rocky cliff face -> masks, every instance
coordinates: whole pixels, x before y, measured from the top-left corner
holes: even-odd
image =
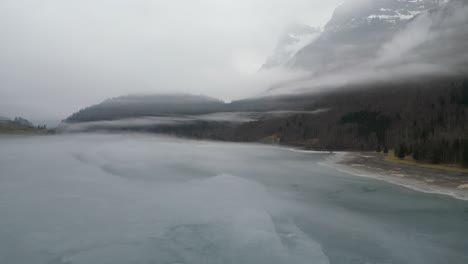
[[[376,52],[400,30],[402,29],[417,16],[425,11],[440,7],[442,1],[434,0],[348,0],[336,9],[331,19],[318,39],[297,52],[297,54],[289,61],[288,65],[293,67],[306,69],[311,71],[318,72],[338,70],[345,67],[349,67],[359,62],[376,55]]]
[[[306,25],[300,25],[296,24],[288,27],[279,39],[277,44],[271,56],[267,59],[265,63],[262,67],[264,69],[268,69],[280,66],[282,66],[292,58],[296,53],[298,51],[306,46],[319,37],[322,31],[320,28]]]

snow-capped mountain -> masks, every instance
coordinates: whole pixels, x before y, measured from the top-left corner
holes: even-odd
[[[451,74],[461,74],[465,75],[468,70],[468,52],[467,48],[468,42],[468,0],[452,0],[438,8],[422,14],[413,20],[388,43],[381,49],[377,63],[384,66],[407,65],[412,65],[420,70],[423,67],[434,70]]]
[[[403,28],[417,16],[423,12],[436,8],[448,1],[432,0],[348,0],[336,9],[331,19],[325,27],[324,31],[317,40],[306,46],[297,52],[295,56],[288,62],[290,66],[307,69],[316,72],[335,70],[353,65],[362,60],[376,55],[376,52],[381,48],[382,44],[390,40],[397,32]]]
[[[441,2],[437,0],[349,0],[337,8],[332,18],[325,28],[329,33],[344,31],[357,27],[368,26],[378,23],[386,24],[387,27],[397,28],[399,24],[403,24],[410,20],[423,11],[439,7]]]
[[[275,67],[283,65],[291,59],[296,53],[298,51],[306,46],[319,37],[322,31],[319,27],[314,27],[306,25],[295,24],[286,28],[286,29],[282,35],[279,39],[277,44],[272,54],[266,61],[262,68],[266,69]]]

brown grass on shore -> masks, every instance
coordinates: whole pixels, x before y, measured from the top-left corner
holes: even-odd
[[[468,174],[468,168],[466,168],[460,165],[454,164],[432,164],[414,160],[411,156],[407,156],[403,159],[401,159],[395,156],[395,152],[394,150],[390,150],[388,154],[384,154],[384,160],[388,162],[420,167],[441,170],[455,172],[464,173]]]

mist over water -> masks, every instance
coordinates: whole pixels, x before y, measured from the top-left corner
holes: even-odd
[[[77,134],[49,137],[0,137],[0,263],[110,264],[123,263],[335,263],[341,264],[366,263],[468,263],[468,228],[468,203],[443,196],[421,193],[375,180],[355,177],[319,164],[328,158],[331,154],[296,152],[271,146],[193,141],[146,135],[132,135]]]

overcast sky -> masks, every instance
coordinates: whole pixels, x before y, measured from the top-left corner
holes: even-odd
[[[61,119],[82,107],[99,102],[106,98],[132,93],[180,92],[208,95],[228,100],[259,94],[270,83],[287,75],[277,73],[264,76],[255,73],[269,55],[284,27],[292,23],[304,23],[323,27],[341,0],[113,0],[1,0],[0,8],[0,116],[21,116],[34,119]]]

